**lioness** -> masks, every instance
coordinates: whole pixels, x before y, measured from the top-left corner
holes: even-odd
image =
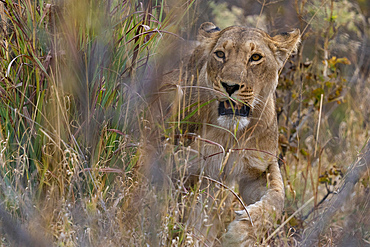
[[[272,222],[272,218],[282,212],[284,200],[284,191],[283,182],[276,157],[278,150],[278,129],[274,95],[278,82],[278,74],[291,52],[295,51],[300,40],[300,32],[297,30],[272,37],[260,29],[234,26],[221,30],[212,23],[208,22],[202,24],[199,29],[198,44],[191,54],[185,60],[183,69],[167,74],[164,79],[165,83],[174,85],[181,90],[179,104],[174,108],[185,109],[178,114],[186,118],[187,131],[201,136],[191,143],[191,148],[198,151],[201,162],[194,162],[187,167],[188,174],[202,175],[220,181],[229,186],[233,186],[235,182],[239,187],[239,192],[253,221],[253,226],[245,210],[237,211],[235,220],[228,226],[228,230],[223,239],[223,246],[250,246],[262,238],[261,233]],[[201,233],[203,228],[202,223],[197,225]],[[210,238],[216,236],[208,231]],[[206,223],[218,225],[212,222]]]

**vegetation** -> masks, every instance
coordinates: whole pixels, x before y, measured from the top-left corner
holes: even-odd
[[[280,30],[281,26],[300,28],[303,33],[301,48],[295,56],[289,60],[281,73],[277,96],[277,109],[280,129],[281,167],[286,187],[286,201],[285,212],[279,223],[264,239],[265,243],[278,246],[296,246],[300,242],[305,229],[320,216],[320,208],[327,199],[333,197],[350,167],[370,138],[370,99],[369,55],[370,17],[368,1],[290,1],[285,2],[263,1],[216,1],[208,3],[193,0],[173,3],[169,1],[70,0],[56,5],[53,1],[1,0],[0,79],[0,200],[1,246],[23,245],[90,246],[192,246],[196,240],[191,227],[183,221],[184,205],[190,208],[204,191],[190,191],[185,189],[182,165],[192,159],[180,152],[182,143],[174,144],[176,124],[155,125],[148,109],[152,93],[159,87],[156,76],[161,64],[172,55],[166,54],[168,43],[182,38],[190,38],[205,17],[223,28],[225,24],[219,16],[222,12],[230,22],[241,22],[267,29],[272,33],[289,30]],[[349,242],[362,246],[370,243],[369,206],[370,178],[368,169],[356,183],[351,195],[327,225],[326,230],[317,241],[323,246],[344,245]],[[169,175],[175,171],[181,176],[175,182]],[[235,199],[235,209],[240,208],[240,203]]]

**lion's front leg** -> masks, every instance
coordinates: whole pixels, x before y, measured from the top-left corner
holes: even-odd
[[[262,238],[267,230],[272,227],[275,220],[281,213],[283,209],[285,192],[284,191],[283,182],[278,164],[277,162],[270,165],[268,169],[267,179],[268,187],[266,192],[260,199],[260,200],[248,206],[247,208],[253,223],[253,227],[248,214],[244,211],[237,211],[235,220],[228,226],[228,231],[224,237],[223,244],[225,246],[252,246]],[[244,188],[242,189],[248,190],[248,188]],[[243,194],[243,190],[239,192]]]

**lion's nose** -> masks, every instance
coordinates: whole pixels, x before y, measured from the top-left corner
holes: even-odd
[[[239,90],[240,86],[238,84],[230,85],[224,82],[221,82],[222,86],[224,87],[226,91],[229,95],[230,97],[235,91]]]

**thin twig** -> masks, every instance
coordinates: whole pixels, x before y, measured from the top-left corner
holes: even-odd
[[[325,202],[325,201],[331,193],[332,195],[333,193],[333,192],[328,190],[327,194],[320,200],[321,201],[317,203],[317,205],[312,208],[311,209],[306,215],[301,218],[303,221],[307,219],[311,213],[315,211],[318,207],[319,208],[320,205]]]
[[[314,157],[316,157],[317,147],[318,143],[319,133],[321,121],[322,110],[323,98],[323,94],[321,94],[320,105],[319,115],[318,122],[317,130],[316,141],[315,146]]]
[[[268,238],[264,240],[262,245],[267,242],[284,226],[299,212],[309,204],[314,198],[315,197],[311,197],[307,202],[298,209],[288,218],[271,234]]]
[[[253,226],[253,222],[251,217],[242,199],[238,196],[236,192],[235,192],[230,188],[226,185],[216,180],[206,176],[203,176],[195,174],[190,174],[190,176],[195,176],[206,179],[210,181],[218,184],[230,191],[237,199],[243,207],[249,218],[252,226]]]

